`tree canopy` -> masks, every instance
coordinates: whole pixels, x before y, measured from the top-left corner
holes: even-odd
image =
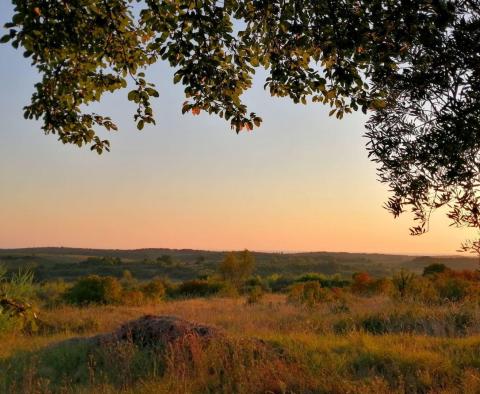
[[[167,61],[174,70],[173,82],[183,84],[186,98],[181,111],[198,114],[203,111],[225,118],[236,132],[260,126],[262,119],[242,102],[242,94],[251,87],[253,74],[260,67],[268,70],[264,88],[273,96],[288,97],[296,103],[319,102],[331,107],[330,115],[340,118],[353,111],[371,112],[367,125],[367,148],[372,160],[377,161],[380,180],[390,186],[392,195],[385,206],[396,216],[411,208],[417,222],[411,230],[413,235],[427,231],[430,212],[446,206],[453,224],[480,228],[479,180],[480,117],[480,0],[101,0],[12,0],[15,10],[12,20],[4,26],[9,30],[0,40],[21,48],[42,76],[24,113],[26,118],[42,120],[44,133],[57,135],[61,142],[88,146],[99,153],[109,149],[109,142],[100,138],[95,130],[98,126],[114,132],[118,128],[108,116],[88,112],[87,104],[100,100],[104,93],[126,88],[130,79],[137,87],[126,96],[138,106],[134,118],[139,129],[155,121],[150,100],[159,94],[145,76],[144,70],[157,61]]]

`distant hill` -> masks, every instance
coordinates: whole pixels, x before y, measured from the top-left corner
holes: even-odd
[[[52,247],[43,247],[39,248],[0,249],[0,263],[10,270],[16,270],[23,267],[29,267],[34,270],[38,280],[57,279],[73,280],[84,275],[93,274],[121,276],[126,269],[140,279],[146,279],[156,276],[167,276],[174,280],[190,279],[215,273],[218,265],[224,256],[225,252],[203,250],[156,248],[125,250],[117,249],[95,249]],[[256,258],[256,273],[262,275],[276,274],[289,276],[312,272],[350,276],[355,272],[366,271],[375,276],[391,275],[394,271],[404,268],[421,273],[424,267],[434,262],[440,262],[454,269],[479,269],[478,259],[467,256],[417,256],[362,253],[327,252],[283,253],[253,252]]]

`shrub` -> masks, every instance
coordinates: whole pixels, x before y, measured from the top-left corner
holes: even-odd
[[[250,278],[245,282],[244,287],[244,288],[247,292],[254,287],[258,286],[259,287],[264,291],[268,291],[270,290],[269,286],[268,281],[264,279],[261,276],[257,275]]]
[[[444,264],[438,263],[433,263],[435,264],[431,264],[425,267],[423,271],[423,276],[426,276],[438,274],[446,272],[448,269]]]
[[[323,274],[315,273],[309,273],[302,275],[295,280],[295,282],[299,282],[318,281],[323,288],[342,288],[348,286],[350,283],[350,281],[343,279],[338,275],[328,276]]]
[[[351,289],[354,293],[366,295],[371,293],[372,287],[374,283],[374,279],[366,272],[355,273],[352,277],[353,281],[351,285]]]
[[[328,289],[321,288],[320,283],[316,281],[312,281],[308,282],[293,284],[288,295],[288,300],[293,303],[302,304],[312,307],[319,303],[331,301],[334,299],[332,291]]]
[[[255,257],[247,250],[237,253],[233,252],[227,253],[224,260],[220,263],[219,270],[224,280],[231,283],[238,288],[242,285],[253,272],[255,265]]]
[[[204,297],[213,295],[217,294],[225,287],[224,283],[220,282],[205,280],[191,280],[185,281],[180,284],[176,290],[175,294],[179,296],[190,297]]]
[[[414,293],[414,283],[416,276],[415,274],[402,269],[393,276],[392,280],[394,295],[395,296],[401,299],[404,299],[413,295]]]
[[[137,306],[139,306],[145,303],[145,296],[143,292],[139,290],[135,290],[133,289],[131,290],[127,290],[123,292],[123,302],[128,305]]]
[[[29,270],[21,270],[9,279],[6,278],[6,270],[0,266],[0,333],[18,329],[22,329],[31,332],[37,330],[37,316],[33,307],[29,302],[33,297],[34,293],[33,278],[33,272]]]
[[[67,302],[78,305],[93,304],[112,304],[120,302],[122,298],[122,288],[120,282],[116,279],[112,277],[102,277],[95,275],[91,275],[80,279],[65,293],[65,298]]]
[[[142,286],[141,290],[145,297],[151,300],[155,300],[157,301],[163,299],[166,293],[166,287],[163,280],[156,278]]]
[[[276,274],[272,274],[266,278],[266,282],[269,289],[274,292],[284,292],[289,290],[290,286],[294,283],[294,278]]]
[[[257,285],[252,287],[248,290],[247,297],[246,302],[247,300],[247,304],[256,304],[260,302],[264,295],[264,291],[262,287]]]
[[[43,305],[48,308],[54,307],[59,305],[64,302],[65,294],[70,286],[62,280],[54,280],[56,281],[47,282],[42,284],[37,288],[36,292],[36,296]]]
[[[465,299],[469,293],[468,291],[470,286],[468,282],[464,279],[450,276],[446,275],[441,275],[436,278],[435,282],[435,286],[438,292],[440,299],[448,301],[455,302],[461,301]]]

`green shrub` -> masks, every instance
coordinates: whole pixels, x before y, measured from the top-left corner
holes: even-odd
[[[288,291],[290,287],[294,282],[294,278],[292,277],[285,276],[276,274],[271,274],[273,275],[268,276],[265,280],[269,289],[273,292],[284,292]]]
[[[36,292],[36,296],[43,306],[49,308],[57,306],[61,304],[65,301],[65,294],[69,288],[69,285],[62,280],[57,280],[43,283],[37,288]]]
[[[95,275],[91,275],[80,279],[66,292],[65,297],[66,301],[72,304],[80,305],[95,304],[110,304],[119,303],[122,298],[122,288],[120,283],[116,278],[110,277],[102,277]]]
[[[166,293],[166,287],[163,280],[157,278],[145,284],[141,287],[141,290],[145,297],[148,299],[157,301],[163,299]]]
[[[432,275],[443,273],[449,270],[444,264],[440,263],[433,263],[435,264],[431,264],[425,267],[423,271],[423,276],[427,276]]]
[[[189,297],[205,297],[214,295],[218,293],[225,288],[226,284],[222,282],[218,281],[201,280],[195,279],[197,280],[190,280],[182,282],[178,287],[175,292],[176,296]]]
[[[435,280],[435,286],[438,292],[438,295],[441,300],[456,302],[461,301],[465,299],[469,293],[469,282],[461,278],[453,277],[446,275],[439,275]]]
[[[35,310],[31,304],[35,290],[33,283],[33,272],[29,270],[20,270],[7,279],[6,274],[6,269],[0,266],[0,333],[17,330],[24,330],[28,332],[36,331],[37,327],[37,316]]]
[[[227,253],[224,259],[219,266],[219,271],[222,277],[225,281],[229,282],[237,288],[239,289],[245,282],[252,273],[255,267],[255,256],[247,250],[240,252],[233,252]]]
[[[303,282],[316,281],[320,283],[321,287],[326,288],[342,288],[347,286],[350,284],[350,280],[343,279],[338,275],[329,276],[327,275],[316,273],[307,273],[295,279],[295,282]]]

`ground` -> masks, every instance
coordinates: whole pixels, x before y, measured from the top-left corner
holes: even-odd
[[[470,305],[445,305],[421,309],[416,305],[397,304],[386,297],[355,297],[341,308],[331,303],[312,308],[290,304],[285,296],[272,294],[265,297],[260,303],[248,305],[243,297],[180,300],[139,307],[115,306],[100,306],[81,308],[64,306],[42,312],[40,331],[32,334],[3,336],[0,351],[0,391],[30,393],[115,393],[119,392],[134,393],[345,393],[476,393],[480,392],[480,340],[478,320],[478,307]],[[148,314],[177,316],[187,320],[217,327],[224,331],[228,339],[212,345],[185,348],[176,344],[166,349],[139,348],[132,344],[124,343],[106,348],[90,348],[80,342],[62,342],[70,338],[87,337],[116,330],[122,323]]]

